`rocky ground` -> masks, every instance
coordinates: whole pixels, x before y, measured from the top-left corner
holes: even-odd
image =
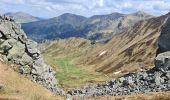
[[[169,91],[170,89],[170,60],[168,59],[164,62],[165,61],[159,60],[155,62],[157,62],[156,67],[147,71],[145,71],[134,73],[130,73],[121,77],[120,78],[105,82],[106,83],[99,84],[92,86],[87,86],[77,89],[68,92],[69,95],[74,96],[108,96],[129,95],[141,93],[156,92],[165,91]],[[162,61],[163,62],[165,63],[163,65]]]

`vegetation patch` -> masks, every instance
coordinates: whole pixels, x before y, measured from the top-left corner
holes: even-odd
[[[59,82],[59,83],[64,89],[68,90],[73,88],[82,86],[86,84],[94,83],[103,81],[107,79],[107,77],[102,75],[102,74],[95,72],[97,73],[92,73],[87,70],[84,69],[85,67],[74,64],[73,60],[70,58],[58,56],[53,56],[47,53],[48,54],[44,54],[45,57],[44,57],[48,64],[50,64],[56,71],[56,77]],[[87,66],[86,68],[88,68]]]

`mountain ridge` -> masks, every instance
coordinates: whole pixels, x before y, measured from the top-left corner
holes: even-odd
[[[44,39],[68,38],[71,37],[81,37],[86,38],[92,40],[104,42],[110,39],[111,39],[112,35],[122,32],[126,30],[140,20],[142,20],[153,17],[154,16],[140,16],[133,14],[125,14],[115,13],[104,15],[96,15],[88,18],[78,15],[66,13],[57,17],[46,20],[35,22],[28,23],[22,24],[22,27],[29,37],[37,41],[41,41]]]

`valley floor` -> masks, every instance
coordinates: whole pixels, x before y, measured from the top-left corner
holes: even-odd
[[[62,87],[66,90],[66,91],[74,88],[83,86],[88,84],[92,84],[97,82],[97,83],[107,80],[111,79],[110,78],[106,76],[103,76],[103,74],[95,72],[90,72],[89,70],[85,69],[85,67],[77,65],[69,58],[57,56],[58,57],[52,56],[51,57],[48,53],[48,55],[43,55],[46,57],[44,57],[48,64],[49,64],[53,67],[56,72],[56,78],[61,86]]]

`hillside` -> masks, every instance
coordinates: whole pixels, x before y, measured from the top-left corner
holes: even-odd
[[[160,17],[154,18],[153,18],[143,21],[141,21],[136,24],[126,32],[119,34],[114,35],[111,41],[102,47],[95,50],[94,50],[77,62],[82,62],[87,66],[96,66],[94,67],[97,72],[109,73],[113,74],[115,72],[120,72],[124,73],[141,70],[145,70],[152,67],[153,65],[154,58],[156,55],[156,51],[158,47],[157,42],[162,28],[166,20],[169,16],[168,14]]]
[[[48,90],[43,87],[32,82],[28,79],[20,74],[14,71],[12,68],[16,65],[12,64],[11,65],[0,62],[0,99],[3,100],[35,100],[63,100],[65,99],[59,96],[55,96]]]
[[[20,23],[26,23],[42,20],[40,19],[41,18],[35,17],[29,14],[24,12],[20,12],[12,13],[8,12],[10,13],[6,13],[3,15],[10,16],[14,17],[15,20]]]
[[[113,14],[103,15],[96,15],[89,18],[84,17],[79,15],[71,14],[67,13],[57,17],[41,21],[37,22],[34,22],[23,24],[22,27],[29,37],[39,42],[44,40],[45,39],[69,38],[70,37],[81,37],[100,42],[105,42],[111,39],[111,38],[113,34],[125,31],[130,27],[134,25],[137,22],[141,20],[147,19],[152,17],[152,16],[143,12],[138,12],[130,14],[111,13]]]

